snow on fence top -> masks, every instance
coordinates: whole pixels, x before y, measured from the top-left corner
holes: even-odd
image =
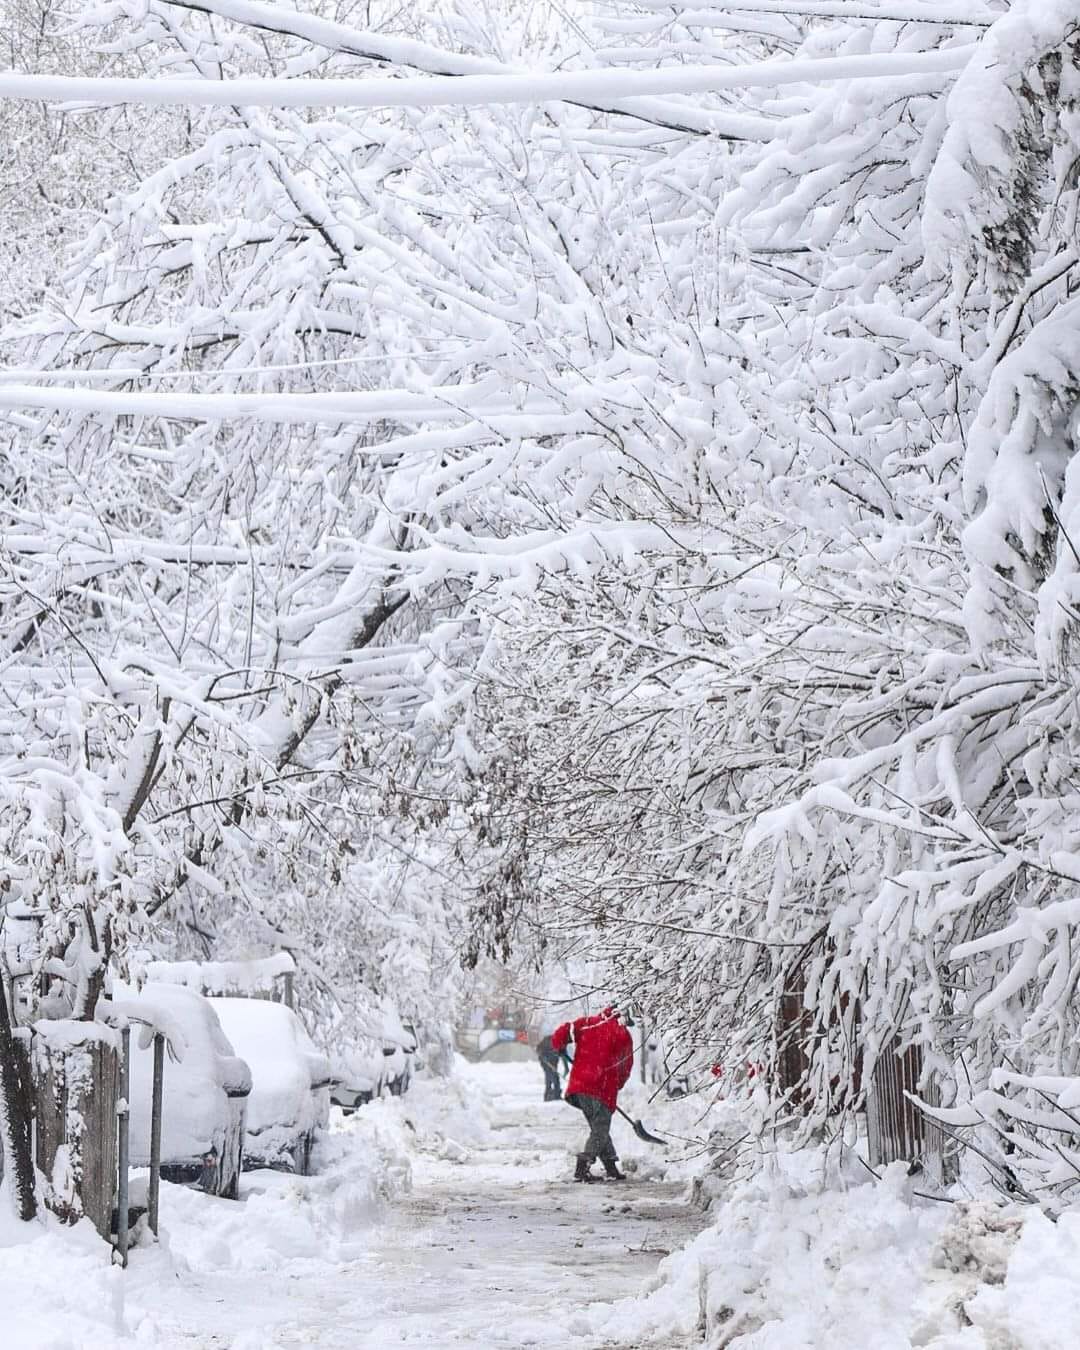
[[[288,952],[280,952],[267,957],[245,960],[199,963],[194,961],[171,962],[159,961],[148,963],[146,968],[147,978],[157,982],[180,985],[208,996],[248,996],[273,990],[274,981],[296,971],[295,961]]]
[[[59,1020],[40,1020],[34,1024],[34,1033],[38,1043],[47,1044],[51,1054],[71,1054],[95,1045],[103,1045],[118,1051],[120,1047],[119,1033],[116,1029],[99,1021],[88,1021],[65,1019]]]

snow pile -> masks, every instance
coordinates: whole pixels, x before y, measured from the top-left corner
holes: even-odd
[[[266,1170],[243,1173],[240,1184],[241,1204],[218,1200],[185,1187],[162,1187],[163,1238],[177,1272],[202,1274],[229,1271],[276,1271],[288,1264],[292,1273],[316,1272],[327,1263],[340,1263],[358,1257],[367,1249],[370,1233],[389,1201],[411,1187],[411,1165],[402,1141],[384,1128],[359,1122],[344,1133],[319,1142],[315,1175],[303,1176]]]
[[[720,1223],[700,1240],[698,1259],[699,1316],[712,1344],[754,1345],[756,1350],[817,1344],[854,1350],[869,1346],[930,1345],[928,1332],[963,1327],[949,1307],[946,1288],[926,1287],[928,1254],[949,1216],[947,1206],[915,1208],[908,1201],[906,1170],[902,1165],[887,1170],[883,1184],[864,1183],[847,1190],[801,1191],[767,1176],[744,1187],[723,1210]]]
[[[161,1198],[161,1242],[155,1245],[144,1231],[126,1273],[111,1265],[109,1250],[87,1220],[67,1229],[48,1215],[41,1223],[19,1224],[12,1216],[9,1196],[0,1192],[0,1306],[4,1306],[4,1345],[16,1350],[119,1350],[133,1345],[164,1346],[188,1342],[176,1330],[176,1298],[185,1301],[201,1277],[240,1277],[246,1272],[276,1273],[280,1278],[316,1278],[332,1266],[364,1254],[387,1203],[410,1187],[410,1165],[404,1144],[409,1131],[358,1118],[345,1132],[321,1144],[318,1176],[299,1177],[264,1171],[243,1174],[240,1204],[163,1182]]]
[[[48,1215],[42,1222],[22,1225],[12,1217],[10,1198],[0,1191],[0,1304],[4,1309],[4,1345],[23,1350],[124,1350],[133,1345],[164,1347],[190,1343],[185,1326],[191,1298],[205,1299],[208,1279],[221,1291],[245,1288],[241,1282],[254,1276],[317,1283],[330,1270],[368,1254],[391,1205],[411,1188],[412,1164],[417,1156],[461,1148],[451,1134],[476,1143],[483,1137],[485,1116],[478,1103],[469,1104],[465,1082],[420,1079],[408,1099],[382,1099],[345,1120],[337,1112],[329,1135],[319,1140],[314,1159],[317,1175],[303,1177],[262,1170],[242,1174],[239,1203],[181,1186],[161,1184],[161,1240],[156,1245],[143,1230],[126,1273],[111,1266],[109,1250],[87,1221],[65,1228]]]
[[[450,1140],[467,1150],[489,1141],[498,1116],[491,1095],[476,1088],[494,1066],[472,1065],[456,1054],[451,1073],[443,1078],[422,1072],[413,1077],[407,1096],[396,1101],[408,1119],[423,1123],[422,1143],[430,1150],[441,1140]],[[392,1109],[392,1100],[383,1099],[378,1105],[388,1112]],[[373,1108],[364,1107],[365,1113]]]
[[[392,1201],[411,1188],[413,1165],[421,1154],[449,1157],[486,1137],[488,1120],[479,1101],[469,1101],[467,1080],[459,1075],[440,1080],[420,1075],[406,1098],[380,1098],[348,1117],[333,1111],[330,1135],[320,1137],[314,1156],[315,1175],[304,1177],[267,1170],[245,1171],[240,1180],[241,1206],[170,1186],[162,1199],[163,1235],[178,1269],[196,1272],[274,1270],[287,1262],[341,1263],[362,1255],[369,1246],[370,1230]]]
[[[599,1335],[619,1343],[697,1337],[710,1350],[916,1350],[1071,1350],[1080,1313],[1080,1288],[1075,1275],[1080,1254],[1080,1213],[1068,1213],[1055,1225],[1034,1209],[980,1202],[934,1205],[915,1198],[902,1163],[887,1168],[880,1182],[861,1182],[823,1165],[821,1154],[810,1150],[775,1159],[752,1179],[730,1185],[713,1225],[661,1263],[653,1284],[641,1298],[597,1305],[567,1320],[568,1333]]]
[[[44,1223],[22,1224],[13,1217],[12,1204],[6,1189],[0,1184],[0,1304],[3,1308],[3,1344],[13,1350],[111,1350],[131,1344],[143,1318],[126,1312],[122,1271],[109,1265],[107,1249],[88,1219],[68,1229],[49,1217]]]
[[[1011,1350],[1071,1350],[1077,1344],[1077,1328],[1080,1324],[1080,1281],[1076,1278],[1080,1263],[1080,1212],[1067,1212],[1055,1224],[1038,1212],[1024,1212],[1021,1236],[1007,1263],[1003,1281],[981,1286],[965,1304],[965,1312],[982,1336],[969,1343],[978,1350],[994,1350],[1004,1346]]]
[[[423,1071],[413,1076],[408,1093],[400,1097],[385,1095],[377,1098],[346,1118],[336,1111],[332,1114],[332,1127],[337,1135],[358,1132],[377,1141],[380,1147],[398,1150],[408,1155],[413,1167],[436,1160],[463,1163],[469,1161],[476,1149],[490,1141],[496,1114],[488,1095],[477,1088],[476,1075],[484,1071],[456,1056],[451,1074],[444,1077],[435,1076]]]

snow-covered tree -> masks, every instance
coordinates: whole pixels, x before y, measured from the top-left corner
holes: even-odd
[[[957,49],[966,59],[957,80],[922,75],[808,88],[758,109],[778,119],[772,142],[739,155],[726,190],[678,226],[690,237],[707,217],[725,246],[713,274],[735,282],[719,326],[746,364],[684,344],[682,370],[704,366],[727,397],[694,441],[714,500],[687,504],[694,459],[666,460],[677,504],[668,517],[672,553],[576,584],[558,583],[510,637],[492,683],[496,742],[513,725],[524,782],[511,802],[553,924],[601,952],[626,993],[644,990],[694,1038],[735,1057],[767,1057],[781,992],[804,981],[814,1020],[810,1125],[822,1122],[894,1039],[922,1044],[939,1090],[972,1098],[949,1119],[995,1124],[986,1143],[1016,1150],[1034,1189],[1076,1181],[1072,863],[1071,581],[1076,565],[1069,492],[1074,392],[1070,331],[1075,146],[1070,133],[1076,7],[1019,5],[932,23],[874,20],[809,25],[797,55],[820,57]],[[686,260],[687,291],[699,295],[700,252]],[[671,527],[690,519],[701,533],[697,551]],[[652,217],[658,237],[674,234],[667,217]]]
[[[217,101],[222,80],[400,71],[392,107],[202,107],[188,117],[182,150],[112,200],[47,305],[9,331],[11,362],[37,374],[0,388],[4,422],[7,803],[12,878],[78,927],[84,955],[74,1006],[89,1009],[104,956],[168,912],[197,931],[233,932],[236,912],[295,935],[307,911],[335,932],[376,934],[394,844],[441,871],[437,925],[471,892],[474,958],[523,938],[569,946],[694,1046],[734,1062],[776,1059],[776,1009],[786,990],[803,990],[811,1059],[799,1096],[810,1128],[851,1105],[886,1047],[916,1042],[956,1124],[981,1121],[990,1147],[1018,1149],[1032,1190],[1074,1182],[1075,988],[1073,632],[1079,567],[1075,472],[1076,3],[729,1],[706,11],[669,5],[581,6],[569,17],[505,5],[497,32],[464,6],[403,33],[376,11],[367,28],[251,0],[154,0],[85,10],[80,32],[160,76],[192,78]],[[536,68],[597,71],[555,103],[506,102]],[[727,90],[640,95],[633,80],[660,65],[668,88]],[[412,800],[431,816],[416,832],[386,824]],[[272,902],[250,891],[261,876],[278,878]],[[349,908],[349,885],[372,902],[365,916]],[[462,107],[437,76],[462,80]]]
[[[621,284],[616,268],[591,253],[597,227],[556,204],[581,193],[598,204],[603,185],[591,161],[640,148],[659,167],[688,134],[705,142],[716,118],[679,103],[639,99],[618,116],[644,132],[600,131],[594,110],[464,113],[441,122],[423,113],[328,115],[226,109],[189,118],[183,151],[113,199],[40,312],[8,329],[9,366],[35,375],[5,386],[3,607],[8,700],[5,835],[9,887],[50,911],[47,976],[60,981],[57,1005],[89,1017],[110,955],[152,940],[163,915],[203,933],[205,911],[239,905],[249,893],[252,861],[273,854],[272,876],[308,865],[318,831],[353,849],[334,790],[356,778],[376,803],[388,785],[357,772],[368,744],[410,735],[429,757],[469,687],[460,678],[478,644],[476,595],[491,583],[527,584],[535,571],[606,551],[581,503],[615,462],[621,423],[636,440],[653,420],[646,389],[623,407],[634,360],[606,313]],[[250,68],[298,76],[325,63],[388,60],[428,70],[435,48],[302,20],[269,6],[224,6],[211,15],[157,3],[127,15],[120,6],[85,14],[83,30],[159,73],[193,72],[209,81]],[[347,872],[327,849],[324,869],[348,907]],[[481,58],[454,52],[450,69],[471,70]],[[450,758],[468,764],[468,741],[455,740]]]

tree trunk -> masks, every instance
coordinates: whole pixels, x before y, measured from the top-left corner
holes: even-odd
[[[91,1021],[95,1019],[97,1003],[103,991],[105,975],[112,952],[112,937],[111,924],[107,916],[102,922],[100,935],[91,909],[88,904],[84,910],[84,943],[80,961],[81,967],[73,1014],[74,1020]]]
[[[0,1140],[2,1144],[5,1167],[19,1218],[25,1221],[35,1218],[37,1213],[32,1152],[32,1118],[31,1097],[24,1063],[14,1038],[6,997],[0,986]]]

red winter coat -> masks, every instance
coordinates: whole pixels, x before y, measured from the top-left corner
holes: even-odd
[[[567,1098],[577,1093],[597,1098],[614,1112],[618,1093],[628,1080],[633,1066],[633,1045],[631,1035],[609,1007],[600,1014],[581,1018],[558,1027],[551,1036],[553,1048],[561,1053],[571,1040],[575,1047],[572,1067],[566,1090]]]

